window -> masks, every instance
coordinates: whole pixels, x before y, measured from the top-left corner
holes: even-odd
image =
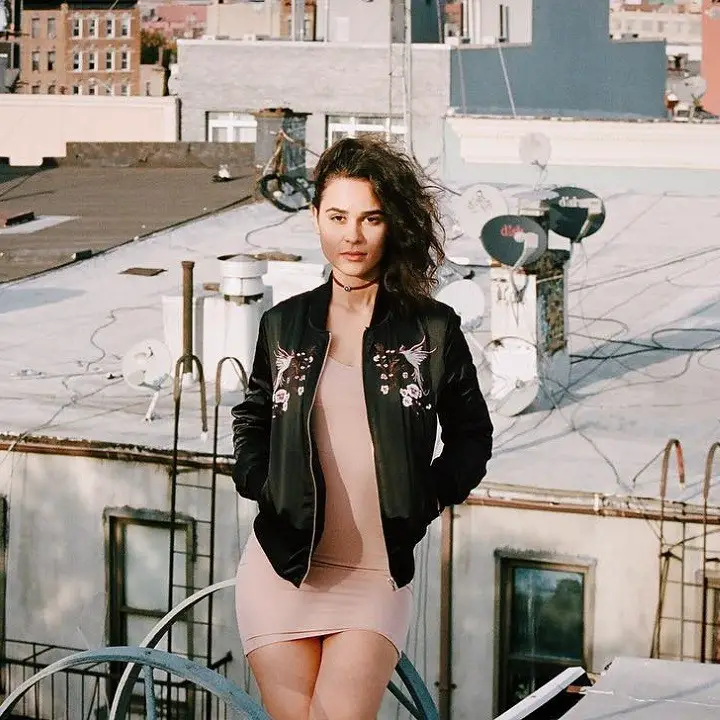
[[[82,52],[74,52],[73,55],[72,67],[74,72],[82,72]]]
[[[592,616],[590,601],[593,563],[572,560],[568,562],[546,562],[504,552],[497,554],[500,565],[499,612],[498,702],[498,711],[503,712],[540,687],[569,666],[586,666],[589,660],[588,639],[591,634],[588,627]]]
[[[82,93],[82,86],[78,84],[73,84],[71,88],[71,91],[73,95],[81,95]]]
[[[388,133],[391,141],[400,141],[404,139],[405,133],[405,128],[400,118],[388,118],[364,116],[328,116],[327,123],[327,146],[344,137],[380,136],[387,139]]]
[[[31,88],[31,94],[40,94],[40,84],[33,84]]]
[[[121,70],[130,70],[130,62],[129,51],[123,50],[120,54],[120,66]]]
[[[98,63],[97,62],[97,51],[89,51],[88,54],[88,70],[93,71],[97,70]]]
[[[165,513],[123,510],[106,512],[107,539],[106,554],[108,564],[109,630],[108,645],[138,645],[147,633],[167,611],[168,603],[170,532],[169,518]],[[173,606],[190,594],[184,589],[192,584],[192,569],[193,527],[189,519],[176,518]],[[173,652],[192,656],[192,640],[188,622],[176,621],[172,633]],[[158,645],[159,649],[166,649],[166,638]],[[192,622],[192,617],[184,616]]]
[[[207,126],[207,142],[230,142],[255,143],[257,134],[257,121],[252,114],[237,112],[209,112]]]
[[[97,38],[99,34],[99,26],[98,19],[94,17],[88,19],[88,33],[89,37]]]
[[[82,36],[82,18],[74,18],[72,21],[72,28],[71,32],[72,36],[76,38]]]
[[[88,95],[98,95],[97,84],[96,82],[91,80],[88,86]]]
[[[125,83],[124,83],[120,85],[120,95],[125,96],[129,96],[130,94],[130,88],[129,84]]]
[[[115,33],[115,23],[114,18],[107,18],[105,22],[105,35],[110,38],[114,37]]]
[[[51,72],[55,70],[56,62],[56,51],[48,51],[47,56],[47,70]]]
[[[50,39],[56,39],[56,21],[55,17],[49,17],[47,20],[47,37]]]
[[[40,18],[34,17],[31,20],[31,38],[40,38]]]
[[[120,37],[130,37],[131,23],[131,19],[128,17],[123,17],[121,21],[120,32]]]
[[[33,51],[31,54],[31,68],[34,73],[40,71],[40,51]]]
[[[114,51],[106,51],[105,56],[105,70],[110,71],[114,69]]]
[[[56,86],[53,84],[52,84],[48,86],[47,94],[53,95],[56,94]]]

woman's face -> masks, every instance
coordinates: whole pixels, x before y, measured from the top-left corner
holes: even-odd
[[[313,207],[313,214],[319,235],[323,253],[336,272],[339,280],[354,278],[365,281],[376,279],[384,252],[387,229],[387,221],[370,181],[339,177],[330,180],[323,192],[319,208]]]

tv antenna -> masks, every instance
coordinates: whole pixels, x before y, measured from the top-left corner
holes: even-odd
[[[689,105],[692,105],[699,101],[705,94],[708,86],[706,80],[701,76],[689,76],[678,82],[673,85],[673,89],[679,101]]]
[[[535,132],[530,132],[521,137],[519,144],[519,156],[521,161],[525,164],[538,169],[538,177],[534,187],[538,187],[546,173],[552,151],[550,139],[543,133]]]
[[[124,380],[131,388],[143,393],[151,393],[152,397],[144,418],[145,422],[151,422],[155,417],[154,411],[161,391],[170,382],[172,369],[172,358],[168,347],[160,341],[155,339],[146,339],[133,346],[124,356],[122,360],[122,372]]]

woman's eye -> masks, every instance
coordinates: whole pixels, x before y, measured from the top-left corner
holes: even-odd
[[[343,220],[343,216],[335,215],[337,216],[331,216],[330,218],[331,222],[338,222]]]
[[[366,218],[370,225],[378,225],[382,223],[383,219],[382,218],[378,216],[373,217]]]

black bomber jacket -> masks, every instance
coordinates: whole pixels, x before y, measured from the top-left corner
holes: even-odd
[[[371,322],[363,337],[362,371],[368,420],[373,444],[382,522],[392,583],[399,588],[410,582],[414,574],[413,548],[422,539],[430,522],[439,515],[441,507],[462,503],[484,476],[492,448],[492,422],[478,384],[477,373],[457,315],[450,307],[434,300],[415,314],[402,312],[389,293],[380,286]],[[239,494],[259,504],[253,528],[260,544],[277,574],[299,587],[308,575],[313,550],[321,538],[324,524],[325,486],[311,431],[310,419],[317,385],[331,344],[326,322],[332,290],[331,279],[322,286],[279,303],[262,316],[251,375],[244,401],[232,409],[235,466],[232,475]],[[433,460],[439,418],[443,451]]]

